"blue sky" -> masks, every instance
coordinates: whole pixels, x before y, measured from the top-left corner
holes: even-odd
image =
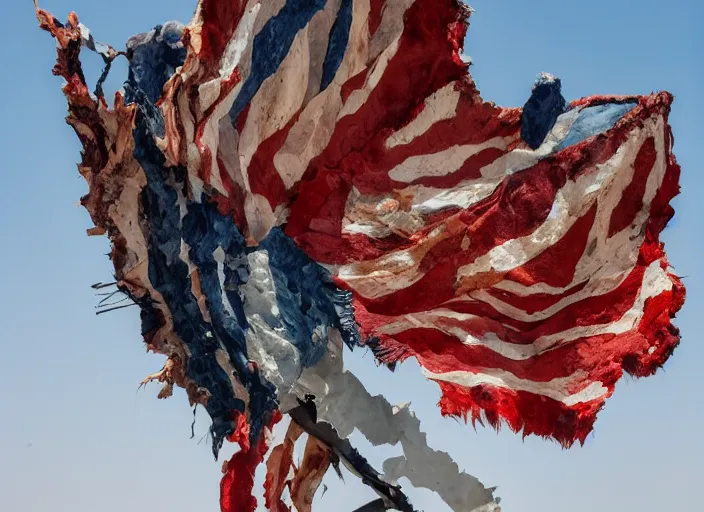
[[[156,401],[156,387],[137,394],[139,380],[161,367],[162,358],[144,353],[136,310],[129,309],[97,317],[93,313],[96,300],[90,284],[110,279],[107,240],[84,236],[91,220],[76,203],[87,188],[75,169],[80,144],[64,121],[65,105],[58,79],[52,76],[53,42],[37,29],[30,0],[6,0],[0,9],[6,22],[0,34],[4,71],[0,86],[4,121],[0,126],[0,167],[4,181],[0,206],[0,345],[0,388],[3,399],[0,426],[0,510],[10,512],[164,510],[173,512],[216,511],[220,463],[213,462],[207,442],[197,443],[209,427],[203,413],[198,417],[195,440],[189,440],[192,415],[182,391],[167,401]],[[684,341],[662,373],[645,380],[624,379],[600,416],[595,433],[584,447],[565,451],[552,442],[467,426],[439,416],[435,386],[422,380],[415,363],[405,363],[395,376],[377,367],[361,352],[349,358],[352,369],[376,392],[385,391],[392,402],[412,402],[428,433],[431,446],[452,452],[462,467],[489,485],[497,485],[506,512],[695,510],[702,499],[704,408],[701,380],[704,349],[696,322],[703,309],[704,278],[696,265],[704,251],[702,229],[704,212],[701,146],[704,134],[701,127],[704,38],[700,27],[704,6],[691,0],[593,0],[588,2],[497,0],[473,0],[474,14],[465,50],[474,60],[472,71],[484,98],[509,107],[524,104],[536,74],[545,70],[562,78],[564,95],[569,99],[594,94],[632,94],[667,89],[677,96],[670,119],[675,135],[675,152],[682,167],[682,194],[673,202],[678,214],[664,236],[670,260],[688,287],[688,301],[677,321]],[[119,46],[131,35],[168,19],[189,20],[196,0],[124,0],[105,2],[82,0],[46,0],[41,4],[62,18],[73,8],[99,39]],[[332,479],[318,511],[353,509],[372,496],[350,477],[346,486]],[[427,492],[411,492],[417,506],[431,512],[445,510]],[[114,88],[125,65],[117,66],[109,83]],[[374,449],[372,459],[377,464],[388,452]],[[96,77],[98,61],[93,59],[88,76]]]

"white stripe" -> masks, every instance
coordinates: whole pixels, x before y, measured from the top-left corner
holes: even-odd
[[[276,72],[265,80],[251,101],[248,115],[240,139],[240,163],[243,169],[248,168],[254,155],[259,148],[259,144],[284,127],[302,106],[308,86],[308,79],[310,70],[308,32],[308,26],[299,31],[296,35],[288,53]]]
[[[354,91],[350,94],[341,111],[338,116],[338,121],[344,117],[354,114],[366,103],[371,93],[376,87],[382,78],[390,60],[394,58],[398,50],[400,34],[382,53],[373,65],[367,77],[365,85],[361,88]]]
[[[522,296],[527,296],[540,293],[549,294],[561,294],[586,280],[595,281],[604,280],[606,285],[595,291],[599,295],[618,286],[635,265],[645,235],[642,229],[650,214],[650,205],[663,181],[667,166],[664,142],[664,121],[661,117],[654,121],[647,121],[641,133],[643,141],[649,136],[654,136],[657,156],[654,166],[647,179],[642,208],[631,225],[609,239],[608,234],[612,212],[620,201],[625,188],[632,179],[634,155],[630,164],[623,172],[623,178],[628,181],[619,180],[620,186],[611,188],[599,200],[595,222],[588,236],[587,247],[595,246],[590,255],[585,252],[576,266],[572,282],[563,287],[555,287],[542,283],[527,286],[508,280],[500,282],[494,287]],[[587,286],[597,286],[591,283]],[[636,152],[641,148],[637,147]]]
[[[383,8],[380,24],[372,39],[369,44],[369,56],[370,60],[374,60],[390,45],[393,40],[397,38],[403,33],[405,26],[405,13],[416,0],[387,0]]]
[[[593,205],[596,200],[599,206],[596,216],[595,224],[604,235],[608,230],[612,212],[617,205],[623,191],[630,183],[634,173],[633,164],[638,152],[644,141],[650,134],[651,123],[646,128],[632,132],[629,138],[606,163],[597,166],[596,171],[583,172],[575,181],[569,180],[556,194],[552,209],[545,222],[529,235],[510,240],[499,246],[495,247],[472,263],[459,268],[457,274],[458,282],[463,278],[491,271],[506,272],[523,265],[543,252],[560,240],[569,230]],[[606,255],[605,261],[619,261],[621,273],[634,266],[635,262],[631,257],[625,262],[611,254]]]
[[[500,157],[490,164],[482,168],[481,173],[483,177],[488,178],[502,177],[516,173],[529,168],[535,165],[544,158],[552,154],[557,146],[564,140],[572,124],[577,117],[580,109],[574,109],[559,116],[555,124],[545,139],[542,145],[535,150],[519,148],[512,151]]]
[[[254,155],[259,148],[259,144],[286,126],[297,112],[305,105],[305,101],[319,92],[322,69],[329,33],[339,8],[340,0],[331,0],[326,3],[324,9],[317,11],[307,25],[297,33],[286,56],[275,73],[264,81],[250,103],[250,108],[240,140],[241,165],[247,169]]]
[[[325,91],[316,95],[304,108],[297,121],[289,132],[286,141],[280,151],[274,156],[274,164],[286,187],[290,188],[300,180],[312,159],[320,155],[329,144],[339,113],[342,108],[341,91],[342,86],[348,79],[357,74],[365,67],[367,59],[369,0],[359,0],[354,3],[353,17],[348,45],[341,64],[332,82]]]
[[[200,85],[198,97],[201,113],[209,109],[220,94],[222,80],[229,79],[237,67],[243,79],[242,72],[249,72],[249,66],[244,69],[242,65],[244,60],[251,60],[251,46],[254,34],[253,27],[261,5],[256,3],[252,8],[245,11],[221,57],[220,61],[219,78],[211,80]],[[250,59],[243,58],[249,48]]]
[[[310,57],[310,68],[308,85],[304,101],[304,105],[311,101],[320,91],[323,73],[323,67],[329,44],[331,30],[337,18],[339,10],[341,4],[341,0],[327,0],[324,8],[316,13],[310,22],[309,29],[309,46],[308,50]]]
[[[360,295],[370,299],[382,297],[410,286],[420,280],[423,276],[419,271],[419,266],[424,256],[436,245],[450,235],[445,225],[440,225],[418,244],[407,249],[390,253],[375,260],[345,265],[338,268],[338,277],[344,281]]]
[[[212,106],[220,94],[222,80],[229,79],[236,67],[241,71],[250,67],[243,60],[246,56],[248,48],[251,57],[252,30],[259,8],[259,3],[250,10],[246,11],[225,51],[221,60],[219,77],[203,84],[199,87],[200,107],[203,112]],[[226,198],[229,194],[223,184],[217,160],[220,137],[220,124],[225,117],[229,123],[229,113],[236,98],[243,85],[243,79],[215,108],[206,122],[201,140],[201,144],[209,148],[211,154],[210,185]],[[200,163],[200,152],[192,141],[194,133],[186,137],[188,142],[189,168],[189,177],[192,183],[202,189],[202,182],[196,177]],[[188,98],[186,92],[180,92],[179,103]],[[198,168],[191,165],[191,158],[197,160]]]
[[[371,237],[382,238],[397,233],[408,236],[420,230],[424,225],[423,220],[418,213],[412,211],[408,212],[401,209],[398,200],[392,197],[376,197],[364,196],[353,186],[346,202],[346,213],[342,223],[342,233],[363,234]]]
[[[367,100],[370,94],[376,87],[383,76],[390,61],[397,53],[400,39],[404,29],[404,14],[415,0],[395,0],[386,4],[380,25],[372,40],[368,44],[368,55],[369,61],[365,62],[366,67],[371,65],[364,87],[352,92],[337,119],[356,113]],[[368,0],[365,0],[364,4],[360,3],[360,7],[366,15],[364,21],[364,34],[366,40],[368,36],[368,18],[370,10]],[[355,14],[357,6],[355,2]]]
[[[201,162],[200,153],[194,142],[195,129],[193,117],[191,113],[190,106],[187,96],[182,91],[175,99],[178,106],[178,112],[181,118],[181,124],[184,134],[182,142],[186,144],[188,177],[193,200],[200,203],[203,190],[203,182],[198,176]]]
[[[254,34],[259,34],[267,22],[273,17],[278,15],[281,10],[286,4],[287,0],[268,0],[264,1],[260,0],[250,0],[250,2],[255,1],[259,3],[261,8],[253,28]]]
[[[458,208],[465,209],[489,197],[503,181],[506,175],[529,168],[542,158],[552,153],[554,149],[564,138],[580,110],[578,107],[560,116],[542,146],[535,151],[522,149],[515,150],[501,157],[497,161],[482,168],[483,178],[466,180],[449,189],[415,185],[400,190],[399,195],[412,198],[411,210],[414,218],[422,221],[418,216],[430,215],[449,208]],[[345,219],[343,223],[343,232],[364,234],[371,237],[380,238],[388,236],[394,232],[395,228],[366,214],[364,203],[380,199],[372,196],[361,196],[357,191],[351,190],[347,203]],[[446,162],[441,158],[436,158],[435,169],[431,169],[429,174],[441,172],[448,173],[445,169]],[[506,138],[495,138],[496,146],[506,147],[513,139]],[[392,171],[396,173],[392,178],[403,182],[403,170],[400,166]],[[412,171],[425,172],[417,166]],[[423,228],[425,223],[419,224],[418,230]],[[465,148],[475,148],[478,146],[465,146]]]
[[[220,63],[220,77],[225,79],[230,77],[234,71],[243,60],[246,50],[252,44],[255,32],[255,23],[262,19],[259,14],[262,9],[262,4],[256,3],[246,10],[224,51]]]
[[[495,137],[479,144],[467,145],[456,145],[434,154],[419,155],[410,157],[389,171],[388,175],[392,180],[409,183],[424,177],[437,177],[449,175],[457,172],[468,159],[486,149],[492,148],[505,149],[511,138]]]
[[[394,232],[388,227],[377,224],[363,223],[355,222],[343,226],[342,233],[357,234],[361,234],[373,238],[381,239],[389,236]]]
[[[642,143],[651,132],[653,125],[660,126],[661,119],[646,123],[645,129],[634,130],[626,143],[622,145],[611,159],[590,172],[583,172],[575,181],[569,180],[556,194],[553,209],[545,222],[528,236],[508,241],[476,259],[474,263],[461,267],[457,273],[457,282],[461,285],[462,279],[493,271],[505,272],[524,264],[551,246],[562,237],[577,220],[586,213],[595,201],[600,201],[596,225],[607,232],[611,214],[626,186],[630,183],[633,173],[633,162]],[[365,298],[378,298],[410,286],[422,278],[419,269],[420,259],[441,239],[429,237],[413,248],[388,254],[372,262],[346,265],[340,268],[340,277]],[[629,254],[617,253],[619,257],[614,259],[613,251],[603,263],[617,261],[619,273],[606,274],[589,289],[590,294],[602,294],[604,289],[613,289],[635,263],[635,259],[624,259]],[[651,199],[662,179],[662,172],[657,172],[648,182],[650,192],[646,195],[644,203]],[[472,297],[483,300],[497,302],[480,291]],[[640,231],[640,225],[633,228]]]
[[[391,234],[396,231],[401,231],[410,235],[426,226],[423,217],[450,208],[460,208],[464,209],[490,196],[502,182],[502,178],[467,180],[461,182],[453,188],[446,189],[414,185],[397,191],[397,195],[402,197],[411,198],[410,212],[402,212],[406,217],[400,222],[396,220],[383,219],[371,211],[371,204],[380,204],[392,197],[367,196],[361,195],[354,187],[350,192],[347,202],[345,216],[343,220],[343,233],[361,233],[378,238],[382,238]]]
[[[420,186],[416,186],[412,209],[423,215],[429,215],[450,208],[458,208],[465,209],[491,196],[503,180],[503,177],[495,178],[468,180],[462,181],[456,186],[448,189]]]
[[[424,108],[417,117],[408,124],[391,135],[386,142],[386,147],[391,149],[397,146],[410,144],[416,138],[429,130],[437,122],[454,118],[461,95],[461,91],[457,89],[458,83],[455,81],[448,84],[434,93],[426,99]]]
[[[543,336],[536,341],[546,348],[553,348],[559,344],[584,337],[608,334],[622,334],[637,328],[644,315],[645,303],[648,299],[656,297],[663,293],[673,291],[673,281],[666,271],[662,269],[660,260],[656,260],[646,269],[638,296],[632,307],[617,321],[606,324],[576,327],[556,334]]]
[[[631,308],[619,319],[610,323],[575,327],[553,334],[539,337],[532,344],[519,344],[503,341],[495,332],[486,332],[481,338],[469,333],[456,323],[464,321],[481,320],[481,318],[470,314],[459,313],[448,309],[441,308],[427,312],[408,314],[378,329],[378,333],[392,336],[413,328],[431,328],[455,337],[464,344],[470,346],[481,346],[489,349],[504,357],[519,361],[528,359],[582,338],[610,334],[619,335],[637,328],[644,315],[645,302],[649,299],[671,290],[673,286],[671,278],[661,266],[659,261],[655,261],[646,269],[640,290]],[[516,331],[513,327],[503,324],[505,328]]]
[[[267,198],[260,194],[253,194],[251,193],[246,195],[244,203],[244,212],[248,227],[247,240],[248,245],[259,244],[267,235],[273,226],[277,225],[277,218]]]
[[[218,157],[222,163],[230,179],[244,191],[250,192],[251,188],[248,181],[244,177],[240,165],[238,150],[239,140],[239,135],[228,115],[219,121],[219,134],[218,139],[229,143],[218,145]]]
[[[235,320],[236,316],[228,297],[226,293],[226,279],[224,271],[224,265],[226,257],[226,254],[222,247],[218,246],[212,255],[217,264],[217,271],[221,294],[221,299],[223,306],[228,314]]]
[[[424,369],[424,373],[427,378],[434,380],[447,382],[468,388],[483,385],[489,385],[516,392],[522,391],[554,399],[569,407],[581,403],[585,403],[604,398],[608,395],[609,391],[600,381],[592,382],[577,393],[571,393],[568,389],[583,381],[588,377],[586,372],[580,371],[568,377],[554,379],[547,382],[540,382],[518,378],[513,374],[507,371],[499,369],[492,369],[482,373],[474,373],[462,371],[456,371],[444,373],[434,373]]]

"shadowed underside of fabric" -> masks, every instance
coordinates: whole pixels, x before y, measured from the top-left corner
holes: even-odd
[[[442,389],[441,412],[554,439],[566,446],[585,439],[623,372],[647,377],[664,364],[680,340],[671,320],[684,302],[685,290],[670,268],[658,236],[674,213],[668,202],[678,193],[679,168],[671,151],[673,141],[667,119],[673,96],[667,93],[628,97],[595,96],[567,103],[558,78],[541,73],[524,108],[502,108],[482,100],[460,55],[470,10],[456,0],[201,0],[189,25],[170,22],[130,39],[122,52],[97,42],[72,12],[66,25],[37,7],[40,25],[57,39],[56,75],[64,77],[70,123],[84,146],[79,171],[90,187],[82,200],[96,226],[89,233],[110,237],[117,289],[140,306],[144,339],[149,348],[168,357],[163,370],[147,379],[164,383],[159,397],[169,396],[175,385],[185,388],[192,404],[202,404],[211,416],[214,455],[227,439],[242,448],[224,467],[220,501],[223,512],[255,510],[254,470],[266,460],[265,504],[271,511],[308,511],[326,470],[344,465],[380,496],[362,510],[415,510],[397,482],[401,477],[437,493],[453,511],[499,511],[493,491],[459,469],[448,454],[431,450],[413,412],[368,394],[361,382],[342,367],[343,347],[370,346],[379,361],[391,367],[411,356]],[[355,427],[375,445],[400,445],[404,453],[375,470],[347,439]],[[109,108],[101,86],[113,59],[129,60],[129,77]],[[83,46],[102,55],[108,67],[91,94],[78,58]],[[271,450],[271,429],[285,414],[292,419],[283,442]],[[309,434],[301,467],[293,466],[293,446],[303,433]]]

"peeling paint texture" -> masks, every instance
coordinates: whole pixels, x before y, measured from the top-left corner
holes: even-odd
[[[685,289],[670,267],[659,236],[674,213],[668,202],[679,192],[679,167],[671,152],[673,139],[667,120],[673,97],[666,91],[647,96],[595,96],[566,102],[559,78],[541,72],[523,108],[503,108],[481,99],[462,49],[471,9],[457,0],[200,0],[190,23],[168,22],[131,38],[121,51],[98,41],[73,12],[64,24],[37,6],[37,19],[58,43],[54,74],[63,78],[70,123],[83,145],[79,170],[90,190],[81,200],[95,224],[88,234],[109,236],[115,280],[111,285],[139,308],[146,347],[167,357],[163,369],[143,381],[161,383],[160,399],[170,396],[175,386],[185,388],[192,406],[202,405],[210,415],[214,457],[228,440],[241,448],[223,467],[221,512],[255,511],[255,468],[266,463],[264,504],[270,511],[311,511],[325,473],[345,467],[379,496],[359,511],[415,510],[399,480],[433,491],[455,512],[499,512],[499,498],[445,454],[429,447],[418,418],[409,408],[368,393],[363,383],[343,367],[344,351],[367,348],[390,370],[411,356],[441,389],[440,413],[554,439],[566,447],[585,440],[621,375],[650,376],[668,360],[681,338],[672,320],[684,302]],[[375,446],[396,445],[401,453],[376,468],[348,440],[356,429]],[[124,88],[109,104],[101,85],[118,57],[130,62]],[[81,68],[80,51],[100,53],[107,67],[91,92]],[[307,441],[300,467],[293,465],[293,448],[305,432]],[[273,447],[272,428],[285,418],[289,423],[284,439]]]

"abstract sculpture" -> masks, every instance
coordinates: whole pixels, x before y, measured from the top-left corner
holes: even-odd
[[[482,100],[460,55],[470,10],[457,0],[201,0],[189,25],[171,22],[130,39],[124,52],[96,42],[73,12],[65,25],[37,6],[39,24],[57,40],[58,60],[53,72],[66,80],[69,121],[84,146],[79,171],[90,187],[82,202],[96,225],[89,233],[111,238],[116,288],[140,307],[144,339],[149,349],[168,357],[163,370],[147,379],[163,382],[162,399],[176,386],[185,387],[192,405],[202,404],[211,416],[214,456],[227,438],[241,448],[226,465],[220,491],[223,512],[255,510],[254,471],[266,458],[265,504],[272,511],[290,510],[282,497],[286,488],[297,511],[308,511],[326,469],[345,464],[380,496],[361,510],[414,510],[397,482],[402,477],[438,493],[453,511],[498,511],[492,491],[458,469],[449,455],[429,449],[417,419],[409,410],[368,394],[359,380],[343,369],[343,347],[367,346],[388,367],[413,356],[442,389],[441,413],[509,425],[515,432],[551,437],[566,446],[584,440],[622,373],[650,376],[666,361],[680,340],[671,320],[684,302],[684,287],[670,269],[658,236],[674,212],[668,203],[678,192],[679,169],[671,152],[672,136],[667,121],[672,96],[665,92],[645,97],[592,97],[566,103],[558,79],[542,73],[525,108],[501,108]],[[374,444],[401,444],[405,456],[388,460],[379,473],[346,440],[356,427]],[[110,109],[101,87],[114,58],[129,60],[129,77]],[[102,55],[108,65],[92,95],[78,57],[84,46]],[[270,450],[270,430],[286,414],[291,420],[283,443]],[[303,432],[309,435],[302,464],[293,467],[293,446]]]

